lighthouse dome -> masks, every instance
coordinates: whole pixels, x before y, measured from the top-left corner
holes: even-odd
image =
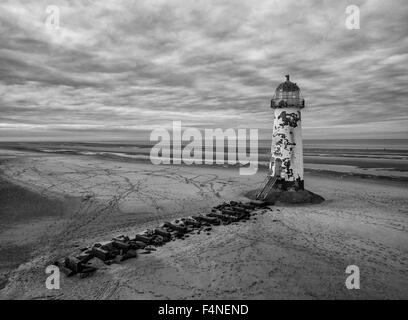
[[[291,82],[289,79],[289,75],[286,75],[286,81],[281,83],[276,89],[276,91],[285,92],[298,91],[300,90],[296,83]]]
[[[296,83],[291,82],[289,79],[289,75],[286,75],[286,81],[278,85],[276,89],[275,94],[271,102],[271,108],[278,108],[291,107],[304,108],[304,99],[303,99],[299,88]]]

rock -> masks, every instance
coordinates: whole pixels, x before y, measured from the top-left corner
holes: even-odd
[[[163,237],[159,235],[154,235],[152,241],[150,242],[154,245],[159,246],[163,244],[165,242]]]
[[[192,218],[186,218],[183,222],[187,225],[189,225],[195,228],[199,228],[201,225],[201,223]]]
[[[94,256],[91,249],[87,249],[87,250],[82,252],[77,256],[75,257],[78,259],[83,263],[86,263],[91,260]]]
[[[220,225],[221,221],[218,218],[205,216],[199,215],[201,216],[193,216],[193,218],[201,222],[202,221],[206,222],[210,224],[216,225]]]
[[[240,220],[244,218],[249,215],[249,213],[245,211],[246,212],[232,210],[225,208],[227,209],[222,209],[222,213],[225,215],[230,215],[235,217],[237,219],[235,220]]]
[[[129,237],[124,235],[120,235],[120,236],[115,237],[111,240],[115,241],[119,241],[127,243],[130,239]]]
[[[158,228],[154,229],[155,234],[162,236],[165,239],[169,239],[171,238],[171,234],[165,230],[161,228]]]
[[[96,268],[97,269],[104,269],[106,268],[106,264],[102,260],[98,259],[92,259],[91,261],[87,263],[87,266],[91,266]]]
[[[206,215],[209,217],[214,217],[219,219],[225,222],[226,223],[228,223],[232,221],[236,221],[237,219],[236,217],[226,214],[219,213],[215,212],[213,212]]]
[[[105,250],[100,247],[95,247],[95,245],[92,249],[92,254],[99,259],[103,261],[106,261],[110,259],[111,257],[109,251]]]
[[[69,269],[64,266],[59,266],[59,270],[64,273],[67,277],[70,277],[76,274],[74,271]]]
[[[252,212],[257,208],[265,208],[262,210],[257,210],[261,213],[271,211],[264,207],[273,202],[271,198],[270,202],[254,200],[249,203],[244,203],[232,201],[229,204],[225,202],[211,209],[211,213],[173,220],[172,222],[166,222],[160,227],[153,230],[148,229],[141,233],[135,235],[135,239],[130,239],[128,236],[120,235],[113,238],[112,241],[103,242],[94,244],[91,248],[83,247],[79,255],[75,256],[70,256],[56,263],[61,269],[61,271],[69,276],[78,273],[81,279],[93,274],[99,268],[106,268],[102,264],[109,265],[114,262],[118,263],[137,256],[137,249],[143,249],[139,254],[149,254],[157,249],[151,245],[159,246],[169,241],[173,241],[177,238],[183,240],[189,236],[187,233],[192,232],[199,234],[202,232],[211,235],[212,225],[221,225],[221,222],[228,224],[242,220],[249,220],[250,216],[259,212]],[[292,193],[289,196],[297,201],[297,197],[302,197],[301,193]],[[285,195],[281,192],[278,198],[281,200],[289,195]],[[97,262],[103,266],[96,266],[94,262]],[[313,193],[303,191],[309,196]],[[90,261],[94,257],[99,258]]]
[[[184,238],[184,233],[176,233],[175,236],[175,238],[181,239]]]
[[[113,240],[112,244],[114,248],[121,250],[125,252],[126,252],[130,249],[130,245],[122,241],[118,240]]]
[[[240,203],[240,206],[249,210],[254,210],[255,208],[255,206],[249,203]]]
[[[141,241],[133,240],[132,241],[131,239],[130,244],[131,249],[141,249],[139,248],[143,249],[146,245],[147,247],[147,244]]]
[[[131,249],[122,255],[120,255],[116,256],[114,260],[118,263],[126,260],[129,259],[137,257],[137,253],[136,250]]]
[[[132,249],[128,250],[124,256],[122,261],[125,260],[132,258],[138,257],[137,256],[137,251]]]
[[[83,266],[80,260],[75,257],[69,256],[70,257],[66,257],[64,262],[64,266],[69,269],[76,273],[79,273],[83,268]]]
[[[151,244],[150,243],[152,239],[151,237],[148,237],[144,235],[138,234],[136,234],[135,239],[135,240],[143,242],[147,244]]]
[[[183,226],[178,225],[170,223],[171,222],[165,222],[164,225],[169,228],[178,232],[185,233],[187,232],[187,228]]]
[[[107,251],[112,251],[114,249],[113,242],[111,241],[108,241],[100,243],[101,245],[101,247],[100,248]]]
[[[253,200],[249,202],[251,203],[250,204],[256,207],[264,207],[268,205],[268,203],[264,201],[258,200]]]

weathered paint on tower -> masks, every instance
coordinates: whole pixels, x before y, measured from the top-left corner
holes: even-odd
[[[300,190],[304,189],[303,171],[303,155],[302,140],[301,117],[301,110],[305,105],[304,100],[301,96],[299,87],[294,83],[289,80],[289,75],[287,75],[286,80],[277,87],[275,95],[271,101],[271,106],[274,110],[274,120],[270,167],[270,176],[275,179],[273,189],[290,190]]]

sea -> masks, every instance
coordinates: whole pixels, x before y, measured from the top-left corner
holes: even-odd
[[[166,160],[171,163],[176,163],[187,158],[203,158],[218,160],[216,165],[234,166],[234,159],[238,162],[242,159],[241,164],[250,160],[256,160],[259,167],[266,168],[270,159],[271,145],[271,140],[259,140],[257,148],[251,148],[249,141],[241,141],[242,149],[229,144],[225,141],[224,146],[216,147],[217,142],[213,141],[213,148],[196,147],[197,152],[201,152],[201,156],[190,151],[186,153],[188,142],[178,147],[172,144],[158,146],[156,141],[137,140],[133,141],[49,142],[0,142],[0,149],[13,150],[23,152],[32,152],[44,154],[57,154],[69,156],[85,156],[128,161],[139,161]],[[303,144],[303,150],[305,171],[350,175],[396,179],[408,181],[408,139],[347,139],[325,140],[312,140],[304,139]],[[179,159],[180,154],[185,156]],[[162,151],[155,152],[158,148]]]

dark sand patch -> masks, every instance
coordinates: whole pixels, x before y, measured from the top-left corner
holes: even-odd
[[[0,177],[0,229],[11,223],[13,224],[22,220],[26,221],[27,219],[51,216],[58,216],[63,214],[63,203],[58,199],[51,199],[5,180]]]
[[[23,263],[29,260],[34,251],[39,245],[40,240],[43,239],[45,229],[30,227],[34,222],[38,223],[51,217],[54,218],[62,217],[70,208],[74,208],[75,199],[67,198],[57,198],[53,199],[13,183],[0,176],[0,237],[2,240],[0,244],[0,290],[7,285],[9,273]],[[34,232],[30,232],[31,241],[23,240],[27,233],[21,233],[28,228]],[[23,227],[14,229],[16,226]]]
[[[32,250],[32,245],[23,245],[21,246],[8,246],[10,247],[2,246],[0,248],[0,290],[2,289],[7,285],[8,281],[9,272],[20,265],[22,263],[29,260],[31,256]]]

